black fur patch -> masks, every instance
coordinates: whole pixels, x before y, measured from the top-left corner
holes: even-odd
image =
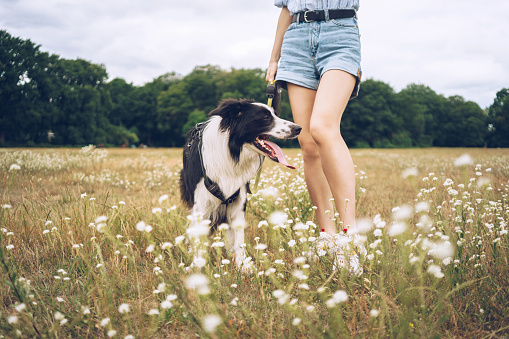
[[[180,183],[181,198],[187,207],[191,209],[194,204],[194,193],[197,185],[204,175],[202,171],[199,152],[198,148],[199,144],[199,129],[195,126],[186,134],[186,142],[183,153],[183,168],[180,173]],[[205,128],[203,124],[200,128]]]

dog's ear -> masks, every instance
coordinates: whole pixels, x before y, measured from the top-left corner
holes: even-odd
[[[228,116],[233,117],[239,116],[243,110],[245,110],[247,104],[250,104],[254,102],[254,100],[248,99],[233,99],[225,99],[220,102],[219,106],[208,114],[210,116],[218,115],[224,117]]]

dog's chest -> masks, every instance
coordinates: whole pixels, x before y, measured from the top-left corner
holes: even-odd
[[[221,188],[227,191],[233,190],[234,191],[240,187],[243,186],[253,178],[260,166],[262,160],[260,156],[256,154],[243,154],[248,152],[243,150],[239,159],[239,162],[234,162],[232,159],[225,156],[222,161],[217,161],[212,157],[207,157],[204,153],[205,168],[208,176],[214,181],[218,183]]]

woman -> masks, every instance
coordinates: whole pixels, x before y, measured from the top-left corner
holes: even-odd
[[[334,245],[335,235],[337,240],[333,211],[333,201],[345,230],[355,226],[355,172],[353,162],[347,146],[340,133],[340,121],[349,99],[357,95],[360,79],[360,39],[356,16],[356,12],[359,6],[359,0],[275,0],[275,5],[282,8],[278,21],[275,39],[266,78],[267,81],[277,81],[287,88],[294,121],[302,127],[299,140],[303,155],[305,176],[311,200],[316,208],[316,216],[318,224],[322,230],[321,237]]]

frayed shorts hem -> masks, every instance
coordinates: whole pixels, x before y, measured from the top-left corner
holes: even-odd
[[[287,83],[291,83],[299,86],[314,90],[317,90],[319,85],[319,80],[315,79],[307,78],[295,73],[287,71],[278,71],[276,75],[276,80],[280,83],[283,88],[287,89]],[[352,75],[356,78],[356,82],[350,98],[351,99],[357,97],[360,83],[361,79],[362,71],[357,67],[352,65],[347,67],[343,64],[340,68],[333,65],[327,66],[323,71],[321,75],[322,77],[327,71],[334,70],[340,70],[348,73]]]

